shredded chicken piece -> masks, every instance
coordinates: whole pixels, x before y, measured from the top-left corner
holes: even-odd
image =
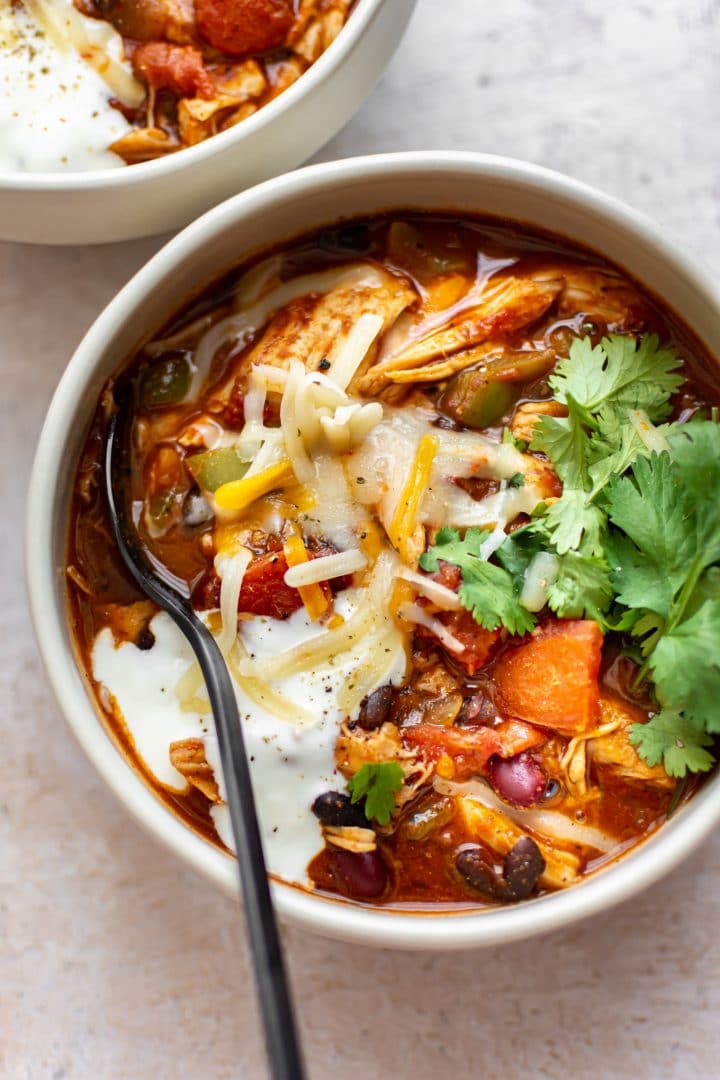
[[[603,320],[609,332],[636,332],[643,329],[650,313],[647,304],[627,280],[620,275],[607,269],[574,267],[570,269],[563,267],[562,272],[566,282],[558,301],[558,314],[563,318],[586,312],[590,318],[595,317]]]
[[[247,106],[260,97],[267,89],[267,81],[259,64],[252,59],[232,68],[230,72],[217,80],[217,93],[209,100],[203,97],[185,98],[178,103],[178,125],[182,141],[190,146],[203,141],[216,133],[220,124],[224,126],[228,117],[234,123],[248,115]],[[254,104],[250,111],[256,111]]]
[[[378,764],[391,761],[397,762],[403,770],[405,777],[403,788],[396,794],[396,805],[399,809],[415,798],[419,789],[428,782],[433,772],[433,765],[429,763],[418,753],[403,746],[397,726],[389,722],[384,723],[378,730],[367,731],[358,727],[351,729],[346,721],[342,727],[335,748],[337,767],[346,778],[350,778],[366,764]]]
[[[323,825],[322,830],[324,839],[328,843],[345,850],[357,853],[369,853],[375,850],[377,846],[377,838],[374,829],[355,826],[337,826]]]
[[[282,93],[291,85],[300,78],[307,68],[307,66],[301,58],[294,55],[285,61],[278,64],[275,70],[275,76],[272,86],[269,100],[276,98]]]
[[[183,739],[170,744],[169,753],[171,764],[184,776],[188,783],[200,790],[210,802],[218,804],[223,802],[214,775],[213,770],[206,758],[203,740],[196,738]]]
[[[587,748],[588,755],[593,766],[608,772],[623,782],[637,782],[660,788],[673,788],[675,781],[666,774],[662,765],[650,766],[639,755],[629,740],[629,730],[634,723],[645,721],[645,714],[628,703],[614,698],[602,698],[600,704],[602,725],[606,730],[601,734],[591,732]]]
[[[309,64],[313,63],[328,47],[337,36],[343,27],[349,11],[352,0],[302,0],[296,22],[288,37],[288,45]]]
[[[520,404],[515,411],[510,424],[511,432],[515,439],[524,441],[529,444],[532,439],[536,423],[540,416],[562,417],[567,415],[567,410],[565,406],[554,400],[533,401]]]
[[[493,341],[473,348],[462,350],[450,356],[444,356],[432,362],[401,370],[393,371],[390,376],[392,383],[401,385],[422,382],[440,382],[465,369],[500,358],[504,350],[503,344]],[[371,370],[368,379],[374,374]]]
[[[375,314],[382,317],[383,325],[379,337],[392,325],[403,310],[418,298],[409,282],[375,268],[385,283],[377,287],[361,284],[341,285],[321,296],[307,296],[291,302],[273,316],[256,342],[242,357],[213,395],[212,407],[226,405],[237,379],[246,379],[252,365],[267,365],[287,370],[295,359],[310,371],[318,370],[363,314]],[[361,371],[375,360],[378,346],[372,345]],[[347,389],[351,397],[359,377],[357,373]]]
[[[154,159],[168,153],[181,149],[182,144],[160,128],[147,127],[136,129],[121,137],[112,144],[110,149],[119,156],[129,165]]]
[[[116,604],[109,604],[104,610],[104,614],[107,619],[116,644],[126,641],[136,642],[140,636],[147,628],[149,622],[157,612],[157,606],[150,600],[143,600],[128,605]]]
[[[540,850],[547,865],[539,880],[542,885],[551,888],[563,888],[573,883],[580,873],[580,860],[576,855],[550,845],[547,841],[534,834],[525,831],[507,816],[486,806],[469,796],[461,796],[457,802],[467,828],[471,835],[482,841],[500,856],[506,855],[522,837],[530,835]]]
[[[477,363],[479,358],[477,353],[466,363],[459,358],[449,365],[447,358],[485,343],[494,337],[515,333],[539,319],[553,303],[563,288],[563,279],[542,279],[506,276],[492,279],[477,302],[454,315],[449,322],[375,365],[360,383],[360,388],[367,396],[379,393],[388,382],[407,381],[407,371],[413,371],[415,378],[426,379],[425,367],[438,358],[442,358],[439,365],[433,367],[429,376],[433,380],[444,377],[473,363]]]

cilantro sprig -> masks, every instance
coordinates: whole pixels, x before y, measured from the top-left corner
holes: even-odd
[[[610,335],[593,348],[588,338],[577,339],[549,381],[556,401],[567,409],[567,417],[541,416],[535,428],[531,448],[547,454],[563,484],[563,496],[549,508],[544,522],[548,537],[559,554],[578,550],[589,556],[602,556],[607,532],[607,517],[600,498],[609,481],[628,470],[640,456],[650,456],[650,449],[631,420],[632,411],[640,412],[648,429],[670,413],[669,397],[682,385],[683,377],[677,371],[682,362],[673,350],[660,346],[657,336],[651,334],[639,340],[621,335]],[[665,437],[670,429],[666,424],[656,430],[656,437]]]
[[[488,563],[483,551],[483,531],[440,529],[434,545],[420,558],[421,568],[434,573],[443,560],[459,567],[461,573],[460,600],[481,626],[521,634],[533,628],[536,618],[521,605],[522,586],[533,559],[542,551],[555,556],[556,573],[546,589],[547,606],[561,618],[594,618],[603,628],[627,633],[637,644],[627,650],[641,663],[638,678],[650,677],[658,711],[647,723],[633,725],[629,738],[648,765],[662,764],[669,776],[680,778],[712,768],[714,736],[720,735],[720,432],[715,409],[710,420],[694,420],[687,424],[667,423],[673,395],[683,383],[680,356],[653,336],[610,335],[594,348],[589,339],[577,339],[548,381],[564,415],[543,414],[537,420],[529,449],[546,454],[563,484],[562,497],[536,509],[529,524],[507,537]]]
[[[651,674],[661,711],[645,725],[635,725],[630,738],[651,765],[661,760],[669,775],[681,777],[688,771],[704,771],[714,763],[708,748],[720,730],[717,702],[720,698],[720,566],[720,506],[717,495],[720,474],[720,426],[715,422],[695,420],[680,428],[670,437],[670,451],[635,463],[629,475],[615,478],[608,487],[607,507],[611,531],[607,539],[612,581],[625,629],[638,638],[645,661],[640,674]]]
[[[460,601],[482,627],[492,631],[503,625],[512,634],[523,634],[532,630],[535,624],[534,616],[520,604],[518,581],[506,570],[487,561],[482,553],[483,533],[479,528],[469,528],[462,539],[458,530],[446,527],[438,530],[435,544],[420,557],[420,565],[425,571],[436,572],[441,561],[460,567],[462,581],[458,593]]]
[[[382,763],[367,763],[347,782],[353,804],[365,799],[364,810],[366,818],[370,821],[374,819],[383,827],[388,824],[396,807],[396,794],[403,786],[404,774],[400,765],[394,761]]]

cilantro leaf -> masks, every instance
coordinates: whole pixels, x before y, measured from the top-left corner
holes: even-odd
[[[606,514],[597,506],[588,502],[586,493],[580,489],[566,488],[559,500],[550,505],[543,521],[551,539],[559,554],[582,548],[584,553],[593,556],[600,556],[603,552],[603,540],[606,524]]]
[[[401,765],[394,761],[380,763],[367,763],[347,782],[353,805],[365,798],[364,812],[368,820],[375,819],[382,827],[388,824],[396,807],[396,793],[403,787],[404,775]]]
[[[588,470],[592,488],[590,499],[596,498],[612,478],[626,472],[640,456],[649,457],[651,453],[635,425],[631,420],[629,411],[615,406],[607,406],[598,413],[596,430],[591,437],[589,449],[590,462]],[[666,424],[654,428],[655,435],[666,436],[675,426]]]
[[[712,745],[713,739],[695,722],[672,710],[663,710],[646,723],[632,725],[629,735],[630,742],[637,748],[640,755],[651,767],[662,763],[668,776],[682,778],[688,771],[697,772],[707,771],[714,765],[714,758],[707,748]]]
[[[720,656],[717,651],[720,640],[720,600],[707,600],[694,614],[661,637],[650,658],[649,665],[653,675],[658,699],[664,707],[683,712],[687,718],[711,733],[720,732],[720,715],[716,706],[720,700]]]
[[[552,463],[555,470],[565,486],[580,488],[585,486],[587,479],[586,463],[589,449],[589,441],[578,410],[571,398],[568,403],[568,417],[556,417],[548,415],[540,415],[535,423],[531,445],[531,449],[545,453]]]
[[[524,577],[530,563],[536,554],[547,546],[542,526],[532,523],[516,530],[506,538],[502,545],[495,551],[495,557],[502,567],[515,579]]]
[[[609,607],[613,594],[608,565],[603,558],[585,556],[576,552],[569,552],[559,558],[559,572],[555,582],[548,587],[548,605],[560,618],[580,618],[586,615],[603,625],[603,614]]]
[[[691,496],[702,501],[712,500],[716,502],[720,488],[720,425],[711,421],[693,420],[686,424],[675,425],[669,439],[673,462],[680,482]]]
[[[635,462],[631,475],[614,478],[608,486],[606,500],[610,522],[626,535],[613,534],[607,541],[608,556],[612,567],[612,579],[619,602],[631,608],[646,608],[668,619],[675,594],[682,584],[695,551],[694,531],[687,528],[691,511],[686,494],[681,488],[669,455],[664,453],[647,459],[640,458]]]
[[[478,624],[491,631],[503,625],[512,635],[521,635],[529,632],[535,627],[535,618],[520,602],[512,577],[502,568],[488,562],[480,562],[469,574],[463,573],[463,581],[458,591],[461,602],[472,614]]]
[[[436,543],[421,556],[420,565],[424,570],[432,572],[437,570],[441,560],[460,567],[462,582],[457,594],[463,606],[470,611],[477,622],[486,629],[493,630],[503,625],[512,634],[523,634],[533,629],[535,620],[531,613],[519,603],[519,593],[512,575],[502,567],[488,562],[482,558],[481,551],[483,536],[482,531],[474,527],[467,530],[463,540],[457,529],[443,528],[437,531]]]
[[[568,358],[560,363],[549,381],[557,400],[566,403],[570,397],[582,408],[591,412],[598,412],[604,405],[611,404],[629,409],[643,409],[651,420],[661,419],[670,412],[669,398],[682,385],[683,377],[677,370],[681,365],[681,358],[670,348],[660,346],[657,335],[647,335],[640,339],[629,336],[614,334],[606,336],[599,345],[593,348],[589,338],[576,339],[571,346]]]
[[[619,602],[631,608],[646,608],[675,623],[682,614],[682,608],[673,610],[676,594],[688,581],[693,585],[704,569],[720,557],[720,511],[714,502],[697,504],[685,487],[680,473],[668,453],[645,458],[637,458],[630,475],[616,478],[608,485],[606,500],[610,521],[626,535],[608,537],[607,546],[612,569],[612,578]]]
[[[435,544],[422,554],[419,560],[420,567],[429,572],[436,572],[439,568],[439,561],[445,561],[461,567],[470,556],[479,557],[481,545],[483,540],[482,531],[477,528],[471,528],[466,531],[464,539],[460,535],[459,529],[445,526],[437,531]]]

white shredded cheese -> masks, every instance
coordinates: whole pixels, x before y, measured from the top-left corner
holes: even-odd
[[[406,567],[402,567],[399,571],[397,576],[413,584],[418,592],[430,599],[435,606],[444,610],[456,611],[462,609],[462,605],[457,594],[450,589],[428,576],[423,575]]]
[[[364,313],[353,326],[350,332],[345,339],[341,341],[335,354],[330,357],[331,367],[328,373],[329,377],[343,390],[347,388],[353,377],[367,355],[368,351],[382,329],[384,321],[381,315],[370,313]]]
[[[367,564],[367,558],[358,548],[316,558],[288,568],[284,576],[285,583],[290,587],[297,588],[345,576],[356,572],[364,568]]]
[[[239,599],[246,570],[252,559],[252,551],[242,546],[237,553],[227,554],[220,552],[215,556],[214,567],[221,580],[220,593],[220,608],[222,624],[222,631],[216,642],[221,651],[226,657],[234,643],[237,636],[238,610]]]
[[[465,645],[451,634],[440,620],[432,615],[415,603],[404,603],[399,606],[398,613],[404,620],[423,626],[436,636],[446,649],[455,653],[465,652]]]

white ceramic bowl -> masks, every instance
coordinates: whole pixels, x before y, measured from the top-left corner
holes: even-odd
[[[129,282],[93,325],[72,359],[53,399],[39,444],[31,483],[27,533],[27,567],[31,604],[37,635],[49,675],[71,728],[102,777],[148,831],[228,893],[237,889],[234,863],[174,817],[136,775],[108,737],[75,664],[69,637],[63,568],[70,492],[78,453],[104,381],[148,332],[157,328],[182,300],[249,254],[342,218],[397,208],[489,213],[545,227],[593,248],[616,261],[684,316],[713,353],[720,356],[720,298],[712,280],[652,223],[615,200],[570,179],[532,165],[481,155],[445,153],[411,153],[346,160],[312,167],[270,181],[215,208],[172,240]],[[502,943],[566,925],[625,899],[655,881],[688,854],[720,821],[720,773],[652,838],[609,868],[569,890],[515,906],[470,914],[407,914],[322,898],[282,884],[273,885],[280,916],[329,936],[379,945],[413,948],[461,948]]]
[[[72,173],[19,173],[0,170],[0,239],[47,244],[88,244],[124,240],[179,228],[212,206],[246,188],[300,165],[341,129],[378,81],[398,44],[417,0],[359,0],[338,38],[295,84],[240,124],[201,143],[161,159],[122,168]]]

